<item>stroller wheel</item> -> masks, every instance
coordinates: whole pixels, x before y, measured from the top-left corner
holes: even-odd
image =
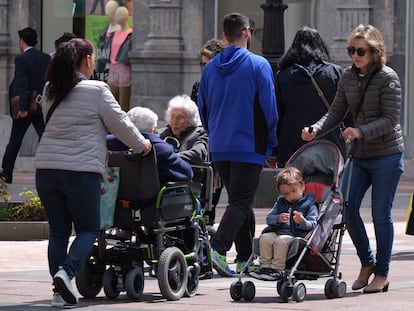
[[[118,281],[117,276],[113,267],[112,267],[105,271],[103,278],[103,284],[104,292],[107,298],[111,299],[115,299],[119,296],[120,292],[120,291],[117,287],[117,285]]]
[[[144,274],[143,269],[139,266],[135,266],[130,270],[129,270],[126,276],[125,283],[125,287],[128,297],[133,300],[139,300],[141,297],[143,292],[144,284]]]
[[[253,282],[251,281],[246,281],[246,282],[242,284],[241,291],[241,295],[244,300],[249,302],[253,300],[255,296],[255,286]]]
[[[242,297],[242,282],[240,281],[235,281],[231,284],[230,289],[230,294],[231,298],[235,301],[240,301]]]
[[[335,282],[335,283],[333,287],[333,293],[335,298],[343,298],[346,294],[346,289],[347,287],[345,282],[343,281],[339,281],[341,282]]]
[[[285,280],[282,284],[280,288],[280,296],[283,302],[289,302],[292,296],[292,287],[289,283],[289,281]]]
[[[292,292],[292,299],[296,301],[297,302],[301,302],[305,299],[306,295],[306,287],[303,282],[298,282],[293,285]]]
[[[195,263],[194,265],[187,268],[188,272],[188,276],[187,285],[185,293],[186,298],[187,297],[192,297],[196,295],[198,290],[200,270],[201,270],[199,263]]]
[[[325,295],[328,299],[332,299],[335,298],[334,291],[333,289],[335,285],[335,280],[333,279],[328,279],[325,284],[324,291]]]
[[[103,275],[106,268],[104,264],[100,263],[96,256],[98,251],[95,245],[89,256],[82,266],[75,280],[77,288],[79,292],[83,297],[88,298],[95,298],[102,288],[103,284]]]
[[[284,281],[282,278],[281,280],[277,281],[276,288],[278,295],[281,296],[281,287]]]
[[[164,297],[169,300],[179,300],[184,294],[187,287],[188,274],[187,267],[187,263],[183,253],[179,248],[175,247],[168,247],[161,253],[157,270],[157,274],[159,287]]]

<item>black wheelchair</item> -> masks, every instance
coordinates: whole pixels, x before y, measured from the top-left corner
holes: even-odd
[[[140,300],[144,290],[145,271],[152,277],[157,277],[161,294],[168,300],[177,300],[184,296],[195,296],[198,289],[201,266],[211,266],[209,239],[206,221],[202,214],[200,203],[192,189],[192,182],[172,182],[160,188],[155,154],[153,150],[147,157],[127,152],[109,152],[109,166],[120,167],[120,182],[113,226],[101,231],[93,248],[76,278],[76,283],[79,293],[86,298],[95,298],[103,288],[105,295],[110,299],[116,299],[123,290],[131,300]]]

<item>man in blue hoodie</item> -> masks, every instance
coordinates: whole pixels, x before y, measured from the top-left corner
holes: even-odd
[[[251,241],[255,231],[255,217],[251,207],[265,160],[270,156],[272,148],[276,147],[276,131],[278,119],[274,87],[274,81],[272,69],[268,61],[262,57],[254,54],[248,50],[250,43],[252,30],[249,22],[249,18],[239,13],[232,13],[225,16],[223,24],[224,36],[229,45],[225,50],[208,62],[202,73],[199,89],[198,105],[203,126],[208,134],[212,160],[215,164],[225,186],[227,190],[229,203],[218,227],[217,231],[211,243],[213,264],[219,273],[225,275],[231,275],[236,273],[227,265],[226,253],[231,247],[234,240],[237,253],[237,262],[236,271],[243,270],[246,262],[252,252]]]

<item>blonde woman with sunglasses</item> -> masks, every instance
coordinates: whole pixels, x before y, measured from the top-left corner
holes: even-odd
[[[398,182],[403,171],[403,155],[404,147],[400,119],[401,97],[401,87],[399,77],[393,69],[386,65],[386,53],[383,39],[379,30],[371,25],[358,25],[348,38],[348,53],[353,62],[352,66],[346,69],[338,85],[338,89],[330,110],[320,121],[302,130],[302,138],[308,141],[335,127],[349,110],[353,116],[354,126],[346,128],[343,133],[344,140],[352,146],[353,162],[344,172],[343,193],[347,193],[347,182],[350,177],[348,204],[346,208],[346,218],[347,228],[357,252],[361,265],[360,273],[352,286],[353,290],[363,289],[364,293],[384,292],[388,290],[390,281],[388,276],[394,236],[394,230],[391,212]],[[364,222],[360,215],[361,201],[369,188],[371,188],[371,213],[374,226],[376,245],[376,254],[371,246]]]

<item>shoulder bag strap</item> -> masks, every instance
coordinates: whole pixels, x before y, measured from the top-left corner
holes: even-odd
[[[317,93],[320,97],[328,110],[329,110],[330,106],[330,105],[323,92],[314,78],[313,75],[312,75],[309,73],[310,78],[314,86],[317,91]]]
[[[55,100],[52,105],[48,111],[47,116],[46,114],[45,125],[46,125],[50,119],[50,118],[57,107],[59,103],[59,102]]]
[[[330,106],[330,105],[324,94],[322,89],[319,86],[312,74],[309,73],[310,78],[318,94],[322,100],[326,107],[329,112]],[[339,125],[339,128],[341,132],[346,128],[346,127],[343,121],[341,121]]]
[[[355,119],[359,114],[360,110],[365,98],[365,94],[368,87],[373,78],[380,69],[381,68],[376,68],[372,73],[372,74],[369,78],[362,93],[361,98],[358,104],[356,111]]]

